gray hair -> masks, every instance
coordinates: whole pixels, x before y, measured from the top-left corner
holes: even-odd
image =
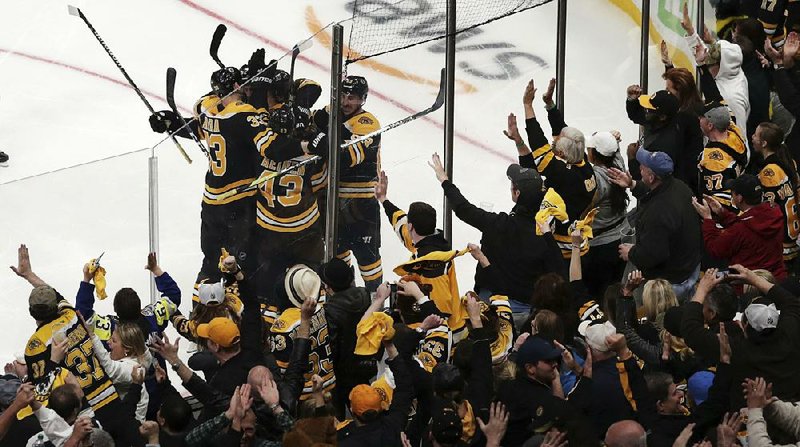
[[[95,447],[115,447],[115,443],[113,439],[109,433],[101,429],[94,428],[90,436],[91,444]]]
[[[565,161],[570,164],[577,164],[584,158],[585,146],[585,138],[583,133],[579,130],[573,127],[566,127],[561,130],[560,137],[555,143],[555,147],[562,155]]]

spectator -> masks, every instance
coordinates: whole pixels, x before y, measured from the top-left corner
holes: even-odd
[[[494,266],[497,278],[490,278],[480,264],[476,269],[475,290],[484,300],[493,294],[507,295],[516,320],[525,318],[530,310],[529,301],[533,293],[535,281],[545,272],[560,272],[563,267],[553,260],[560,252],[552,235],[546,234],[538,236],[532,222],[544,196],[542,189],[543,181],[537,171],[514,164],[508,168],[507,175],[511,183],[511,198],[516,204],[510,214],[485,211],[468,202],[455,185],[449,180],[438,155],[434,154],[430,163],[457,217],[482,232],[481,244],[482,250]]]
[[[652,152],[640,149],[636,156],[640,163],[642,181],[634,181],[630,174],[614,168],[609,170],[610,180],[620,186],[631,189],[639,201],[635,214],[636,244],[625,243],[620,244],[619,251],[622,259],[631,263],[641,270],[645,279],[663,278],[671,283],[679,302],[687,300],[699,276],[700,246],[701,235],[699,223],[691,206],[692,194],[684,182],[672,177],[673,167],[672,159],[664,152]]]
[[[732,205],[742,213],[736,215],[726,209],[712,197],[706,196],[702,204],[693,197],[692,204],[703,219],[703,236],[707,252],[713,257],[728,260],[730,264],[740,264],[752,269],[763,267],[779,279],[785,278],[787,274],[782,257],[784,221],[782,213],[769,202],[762,203],[762,188],[757,178],[749,174],[745,174],[729,182],[728,187],[731,191]]]
[[[388,184],[388,176],[381,170],[376,187],[376,198],[382,205],[390,223],[403,244],[411,253],[411,259],[397,267],[398,274],[418,274],[423,284],[429,284],[433,287],[430,296],[440,311],[448,320],[448,325],[457,337],[457,341],[466,336],[465,330],[466,318],[461,309],[454,259],[458,254],[451,251],[451,243],[444,238],[444,233],[436,228],[436,210],[425,202],[414,202],[410,204],[408,214],[386,199]]]
[[[161,447],[179,447],[184,445],[184,439],[194,421],[191,408],[187,402],[178,393],[173,393],[164,397],[157,415],[158,435]]]
[[[683,391],[679,389],[669,374],[662,372],[655,372],[644,375],[648,391],[655,402],[657,417],[651,425],[647,443],[651,447],[671,447],[673,443],[690,421],[688,409],[684,405],[685,396]]]
[[[352,268],[339,258],[333,258],[321,267],[321,279],[324,284],[327,298],[324,310],[330,336],[329,342],[334,371],[341,371],[336,376],[339,380],[333,392],[337,417],[343,421],[345,409],[349,404],[348,396],[353,387],[359,384],[368,384],[370,379],[376,373],[375,363],[372,359],[354,354],[356,343],[356,335],[353,329],[371,304],[370,293],[366,288],[355,286],[354,281],[355,276]]]
[[[505,405],[509,412],[509,422],[503,445],[517,446],[521,444],[538,432],[544,431],[558,422],[563,429],[564,425],[574,427],[586,422],[584,417],[587,406],[592,374],[591,361],[584,367],[578,366],[567,351],[563,352],[549,342],[538,336],[530,336],[516,352],[517,376],[513,381],[503,383],[497,393],[497,398]],[[560,385],[560,380],[555,368],[563,357],[580,378],[575,388],[566,400],[561,396],[557,396],[554,387]],[[571,444],[579,439],[580,433],[576,430],[569,432]]]
[[[757,127],[752,139],[752,148],[763,157],[763,162],[757,175],[764,192],[763,196],[764,200],[777,207],[783,215],[783,260],[787,270],[791,272],[796,272],[796,260],[800,251],[797,245],[797,237],[800,230],[800,223],[797,216],[797,188],[800,183],[795,163],[791,158],[783,142],[785,133],[775,124],[771,123],[762,123]]]
[[[377,390],[367,385],[359,385],[353,388],[349,396],[351,413],[354,418],[338,428],[338,445],[342,447],[357,446],[361,447],[400,446],[400,438],[413,398],[413,388],[404,359],[398,357],[398,350],[391,341],[383,341],[387,356],[386,362],[392,372],[396,382],[391,404],[388,410],[384,412],[381,407],[381,397]]]
[[[647,435],[643,427],[635,421],[631,420],[622,420],[611,425],[605,435],[605,443],[607,447],[647,447]]]
[[[773,64],[772,78],[775,90],[783,107],[791,113],[796,119],[800,114],[800,98],[797,94],[800,87],[800,80],[795,69],[795,59],[800,49],[800,38],[795,31],[788,35],[784,44],[782,54],[772,46],[771,42],[764,40],[764,53]],[[793,159],[797,163],[800,159],[800,128],[794,126],[787,136],[785,142]]]
[[[528,143],[529,147],[524,144],[517,127],[516,118],[513,114],[509,115],[506,136],[516,143],[520,165],[524,168],[534,168],[542,175],[546,177],[546,187],[551,188],[563,199],[568,217],[566,221],[556,221],[553,236],[561,249],[564,258],[571,257],[571,238],[569,228],[588,213],[597,187],[593,168],[586,160],[584,135],[576,128],[566,126],[563,120],[553,128],[553,133],[558,136],[551,147],[535,115],[533,105],[536,89],[532,79],[528,84],[523,95]],[[556,84],[553,78],[544,97],[551,110],[555,107],[551,97]],[[587,240],[580,253],[585,254],[588,249]]]
[[[772,442],[780,442],[783,446],[790,442],[796,445],[800,440],[800,429],[798,408],[795,404],[783,401],[772,396],[772,383],[767,383],[761,376],[754,379],[748,379],[742,385],[746,396],[747,408],[747,434],[748,446],[757,447],[763,447],[777,445]],[[772,440],[768,430],[772,432],[789,435],[787,440]]]
[[[743,338],[742,330],[734,320],[738,304],[734,290],[730,285],[720,283],[726,277],[715,269],[709,269],[704,274],[691,301],[683,306],[683,314],[680,326],[680,332],[688,346],[701,356],[712,364],[717,364],[719,360],[719,343],[717,334],[720,324],[724,324],[728,334],[734,341]]]
[[[620,132],[597,132],[587,139],[588,159],[594,170],[597,187],[594,200],[598,210],[592,223],[593,238],[589,240],[590,251],[584,255],[582,261],[584,274],[583,279],[591,296],[600,296],[609,285],[620,280],[626,263],[619,258],[617,250],[621,240],[621,232],[624,226],[629,199],[627,191],[610,181],[608,172],[610,168],[625,170],[625,163],[619,147]]]
[[[747,80],[748,92],[748,99],[751,107],[746,127],[748,140],[750,140],[758,125],[770,120],[770,80],[769,73],[766,68],[762,66],[756,53],[761,48],[766,37],[764,26],[758,19],[750,17],[734,21],[731,39],[727,39],[738,45],[742,51],[742,70]]]

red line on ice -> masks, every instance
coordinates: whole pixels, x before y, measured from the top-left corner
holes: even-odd
[[[126,82],[83,68],[52,59],[18,51],[0,48],[0,53],[5,53],[31,60],[56,66],[84,74],[93,77],[101,79],[132,90],[133,88]],[[144,89],[140,89],[145,95],[158,100],[166,105],[166,99],[162,96]],[[185,112],[192,113],[188,108],[178,107]]]
[[[197,4],[190,0],[177,0],[182,3],[200,12],[240,31],[245,34],[254,38],[285,53],[289,51],[290,49],[272,40],[209,9]],[[514,160],[506,154],[467,135],[456,131],[455,136],[461,140],[480,149],[507,160]],[[380,99],[386,101],[404,111],[412,114],[418,111],[372,88],[369,92]],[[301,54],[298,58],[325,72],[329,72],[329,68],[324,65]],[[445,126],[440,122],[429,117],[423,117],[423,119],[429,122],[442,130]]]

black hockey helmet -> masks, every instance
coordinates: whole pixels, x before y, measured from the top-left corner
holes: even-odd
[[[342,82],[342,92],[346,94],[351,94],[356,95],[362,98],[362,99],[366,99],[369,89],[367,81],[364,77],[360,76],[354,76],[346,76]]]
[[[294,114],[292,108],[287,104],[285,104],[280,107],[269,111],[268,123],[270,128],[278,133],[288,135],[294,130],[295,121],[294,120]]]
[[[271,77],[268,91],[278,100],[282,102],[288,99],[292,86],[292,82],[290,74],[284,70],[276,69]]]
[[[241,84],[242,80],[240,70],[234,67],[225,67],[214,72],[211,76],[211,87],[217,96],[222,97],[227,95],[234,91],[236,87],[235,84]]]

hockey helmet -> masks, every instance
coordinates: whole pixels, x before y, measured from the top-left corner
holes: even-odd
[[[369,89],[367,81],[364,77],[360,76],[354,76],[346,76],[342,82],[342,86],[341,89],[344,94],[351,94],[356,95],[362,98],[362,99],[366,99]]]
[[[268,121],[269,127],[280,134],[289,134],[293,131],[295,122],[293,110],[288,104],[285,104],[280,107],[272,110],[270,109]]]
[[[270,80],[268,91],[276,98],[281,101],[285,101],[289,96],[292,86],[291,75],[284,70],[276,69]]]
[[[211,78],[211,86],[216,95],[222,97],[227,95],[234,91],[236,87],[236,84],[241,84],[242,80],[240,70],[234,67],[226,67],[212,73]]]

